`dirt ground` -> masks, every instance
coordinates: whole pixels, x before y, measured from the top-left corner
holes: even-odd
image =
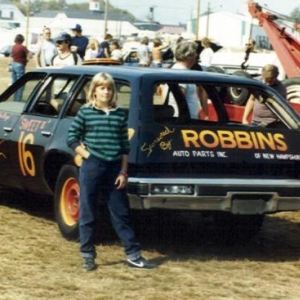
[[[77,243],[68,241],[62,238],[53,217],[53,204],[51,200],[6,190],[0,190],[0,300],[120,300],[179,300],[250,300],[254,299],[271,300],[300,300],[300,212],[280,213],[267,217],[261,231],[250,242],[227,245],[220,243],[210,220],[185,216],[174,220],[163,218],[159,224],[154,221],[140,219],[136,224],[138,237],[143,248],[143,255],[158,266],[153,270],[139,270],[128,268],[124,261],[124,255],[120,244],[109,224],[105,223],[98,229],[97,248],[98,256],[97,261],[98,267],[96,271],[87,273],[83,271]],[[0,69],[2,73],[0,85],[1,93],[10,82],[9,73],[5,70],[7,60],[0,57]]]

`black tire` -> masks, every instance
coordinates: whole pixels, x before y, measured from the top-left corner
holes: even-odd
[[[55,213],[55,218],[62,236],[69,240],[78,240],[79,236],[79,229],[78,225],[79,215],[79,192],[78,173],[78,169],[74,166],[68,165],[64,165],[61,170],[58,176],[55,189],[54,201]]]
[[[230,213],[219,213],[214,215],[214,220],[217,231],[220,239],[224,242],[229,243],[233,243],[242,241],[246,241],[253,237],[254,235],[258,233],[263,224],[265,215],[234,215]]]
[[[289,78],[282,81],[283,85],[286,87],[287,91],[287,100],[290,101],[295,101],[299,102],[300,96],[300,78],[296,78],[296,77],[294,78]]]
[[[211,72],[216,73],[225,74],[225,72],[221,67],[215,66],[211,66],[207,67],[205,71],[207,72]]]
[[[250,95],[249,90],[245,88],[241,88],[231,87],[229,89],[228,87],[228,92],[230,99],[230,103],[237,105],[244,106],[247,102],[248,99]],[[252,78],[250,74],[245,71],[241,70],[237,71],[235,71],[232,75],[244,77],[248,78]]]

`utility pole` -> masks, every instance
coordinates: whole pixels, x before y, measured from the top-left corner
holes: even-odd
[[[108,12],[109,0],[104,0],[105,2],[105,18],[104,22],[105,20],[104,27],[104,38],[107,33],[107,29],[108,31],[107,27],[108,17]]]
[[[196,39],[197,41],[199,38],[199,25],[200,21],[199,23],[200,11],[200,0],[196,0],[196,29],[195,33]]]
[[[154,10],[155,6],[151,6],[149,10],[150,10],[150,22],[153,23],[154,21]]]
[[[209,28],[210,14],[210,2],[208,2],[207,14],[206,27],[206,37],[210,36],[209,35]]]
[[[27,19],[26,26],[26,35],[25,46],[28,47],[29,43],[29,22],[30,18],[29,20],[30,16],[30,0],[27,0],[27,17],[26,21]]]

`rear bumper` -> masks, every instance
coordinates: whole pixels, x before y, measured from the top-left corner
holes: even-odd
[[[230,212],[234,214],[260,214],[273,213],[281,211],[291,211],[300,210],[300,181],[294,180],[244,179],[179,179],[129,178],[128,189],[130,204],[133,209],[150,209],[154,208],[182,210],[217,211]],[[168,185],[172,186],[181,185],[189,185],[193,187],[193,193],[188,195],[168,194],[159,194],[152,192],[155,185]]]

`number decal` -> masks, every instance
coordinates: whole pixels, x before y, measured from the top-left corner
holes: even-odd
[[[36,172],[34,160],[32,153],[28,150],[26,150],[26,144],[31,144],[31,146],[34,142],[34,137],[32,133],[28,134],[29,135],[24,136],[24,132],[21,132],[18,143],[18,153],[20,166],[23,176],[35,176]]]

